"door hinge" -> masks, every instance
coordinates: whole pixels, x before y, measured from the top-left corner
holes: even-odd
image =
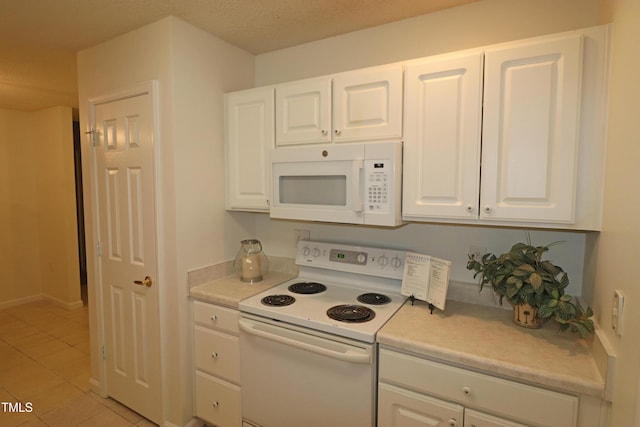
[[[101,257],[102,255],[102,250],[101,243],[99,240],[96,245],[97,256]]]
[[[101,352],[103,362],[105,359],[106,361],[106,349],[104,345],[101,346]]]
[[[93,128],[86,132],[85,132],[89,137],[90,142],[93,147],[96,147],[97,145],[97,139],[96,137],[97,131]]]

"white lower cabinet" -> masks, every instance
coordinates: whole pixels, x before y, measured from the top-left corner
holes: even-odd
[[[379,365],[378,410],[378,427],[461,426],[470,427],[521,427],[525,426],[546,427],[578,427],[579,397],[544,389],[459,368],[386,349],[380,349]],[[598,425],[589,419],[579,426]]]
[[[195,387],[195,416],[217,427],[238,427],[242,425],[241,414],[238,326],[239,311],[198,301],[193,301],[194,317]]]

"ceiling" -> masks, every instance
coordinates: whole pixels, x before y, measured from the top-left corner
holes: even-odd
[[[171,15],[176,16],[234,45],[254,54],[259,54],[416,16],[472,2],[478,0],[0,0],[0,108],[31,111],[56,105],[77,106],[76,52]]]

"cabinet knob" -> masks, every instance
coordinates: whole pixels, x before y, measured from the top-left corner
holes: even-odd
[[[341,136],[341,131],[337,129],[334,130],[335,135],[339,136],[340,134]]]
[[[452,427],[455,427],[457,424],[457,420],[454,418],[452,418],[448,420],[448,425]]]
[[[473,205],[467,205],[466,207],[466,211],[470,213],[471,213],[475,210],[474,209]]]
[[[212,404],[213,407],[215,408],[219,407],[219,403],[218,401],[214,401]]]
[[[483,209],[485,213],[489,214],[493,212],[493,208],[491,206],[487,205]]]
[[[217,317],[216,315],[212,315],[211,318],[211,319],[213,322],[217,321]]]
[[[213,352],[211,355],[211,357],[215,359],[216,358],[218,358],[218,354],[217,352]]]
[[[326,136],[328,132],[326,131],[328,130],[321,130],[321,134],[324,136]]]
[[[462,390],[465,395],[470,395],[471,393],[471,388],[467,386],[464,386]]]

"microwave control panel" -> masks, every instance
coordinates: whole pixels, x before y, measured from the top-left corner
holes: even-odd
[[[365,190],[365,199],[364,204],[365,212],[374,213],[388,213],[390,209],[389,191],[393,184],[390,182],[392,175],[390,170],[394,167],[389,160],[365,160],[364,170]]]

